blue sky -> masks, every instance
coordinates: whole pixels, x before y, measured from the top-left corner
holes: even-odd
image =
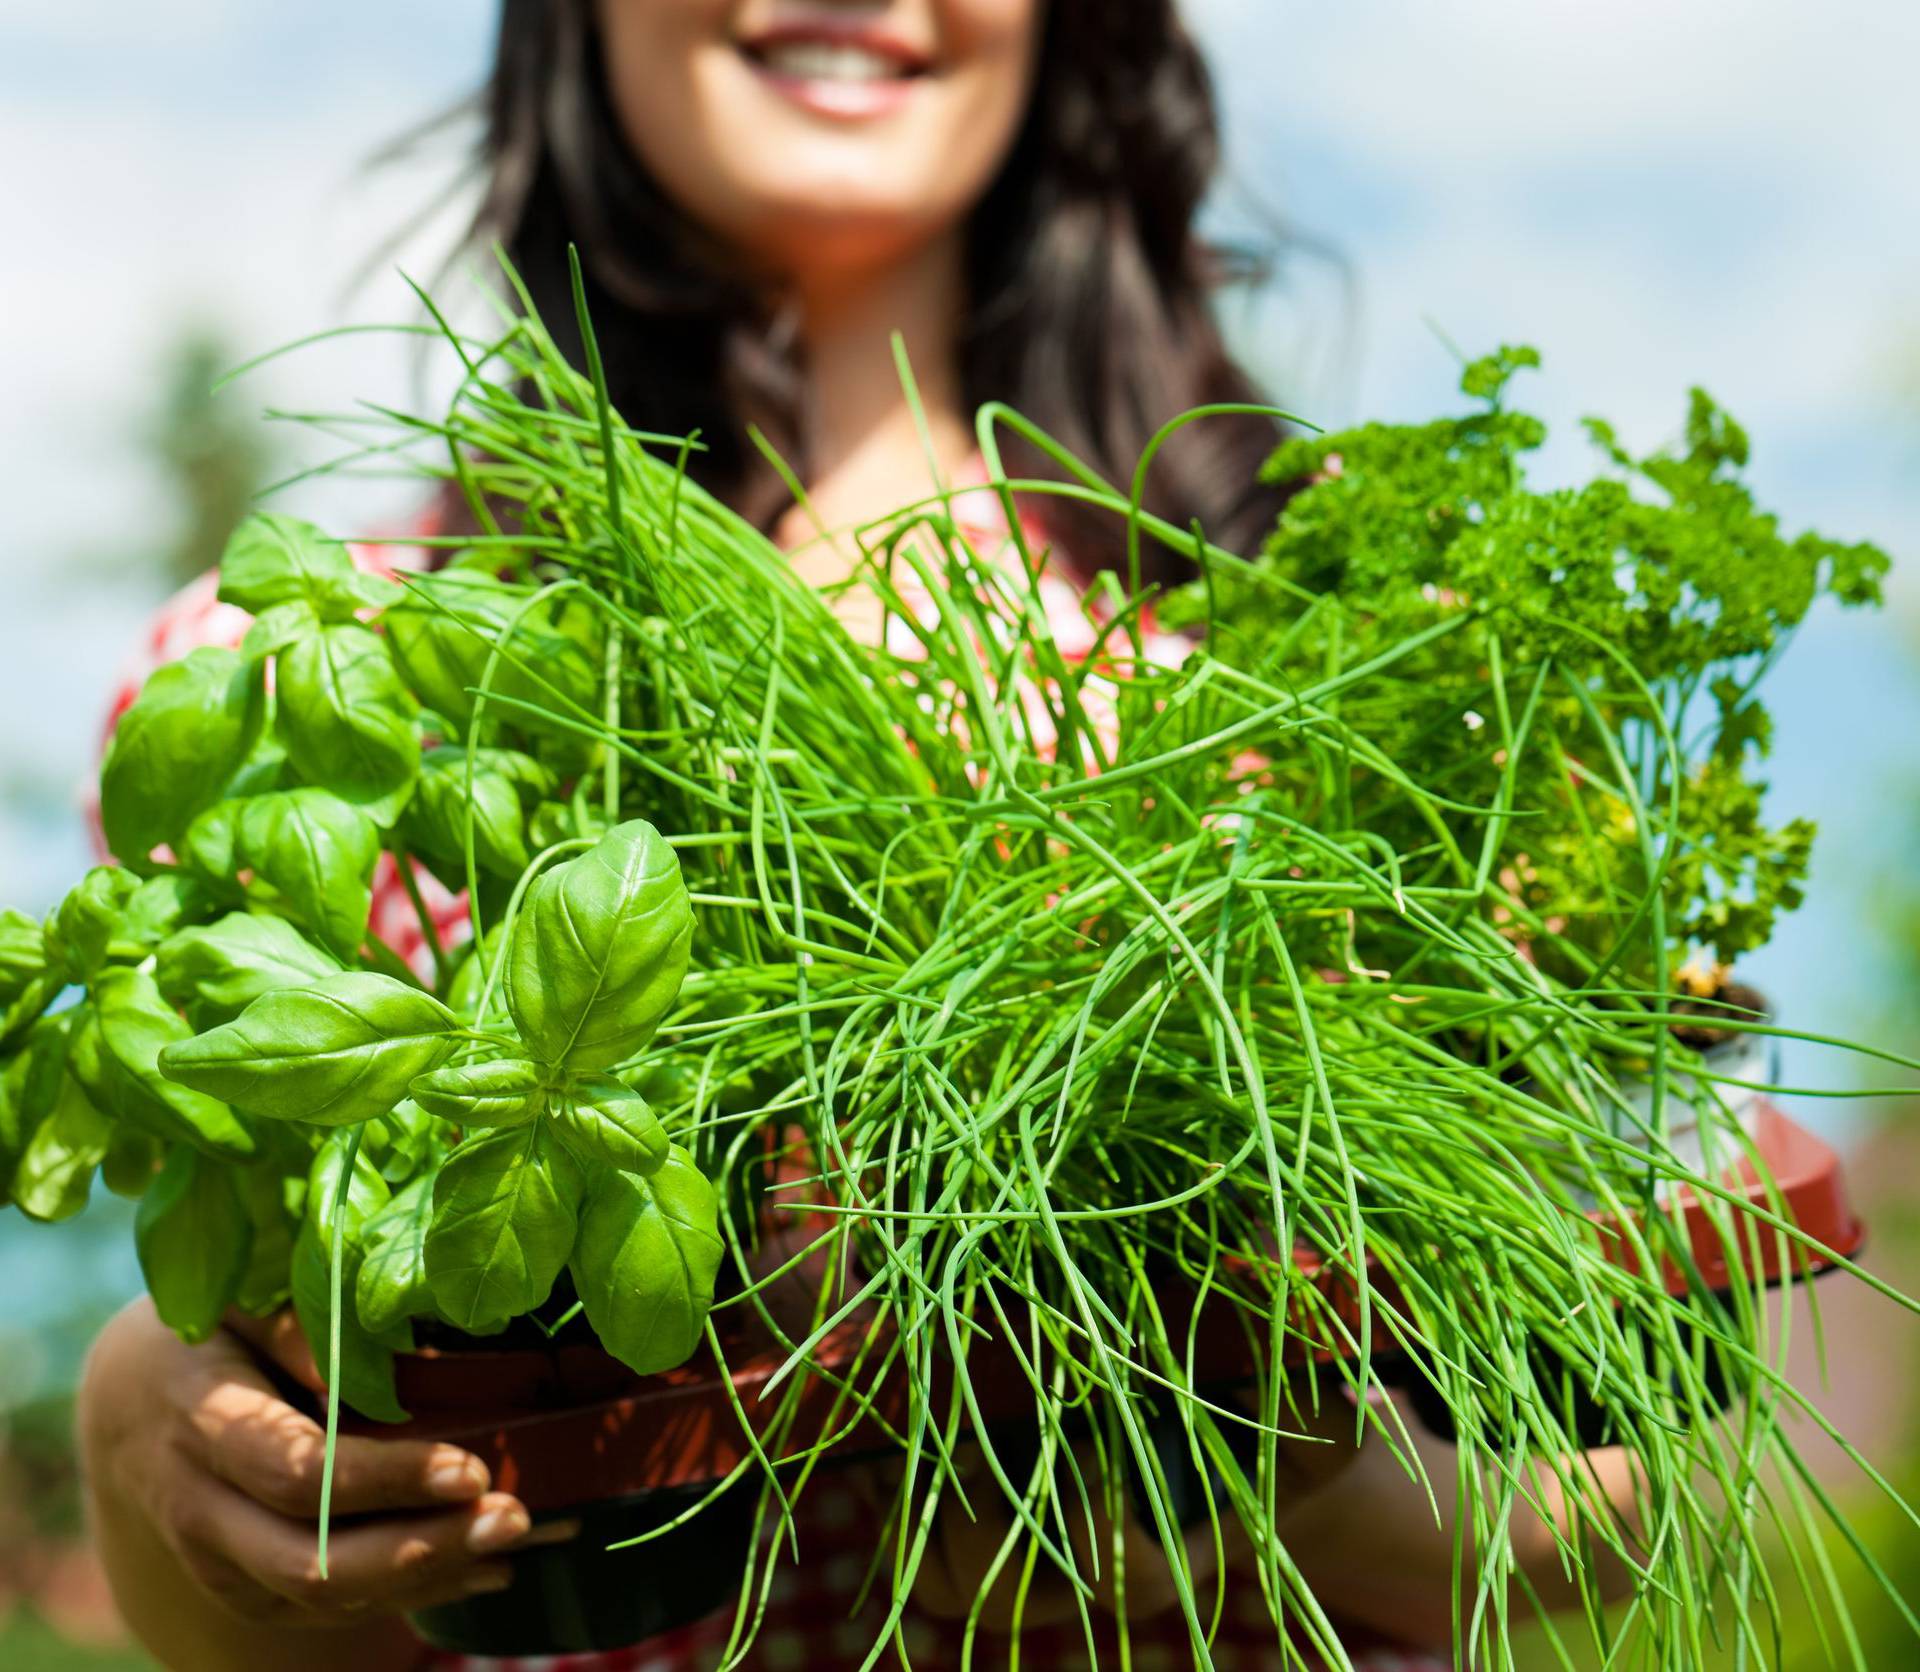
[[[1241,333],[1278,397],[1323,420],[1426,415],[1450,400],[1453,369],[1433,326],[1471,350],[1527,339],[1548,357],[1525,394],[1560,432],[1544,469],[1563,478],[1583,465],[1572,419],[1600,410],[1644,446],[1673,433],[1689,383],[1706,383],[1752,430],[1757,483],[1786,520],[1912,552],[1920,541],[1920,105],[1906,84],[1920,56],[1920,8],[1900,0],[1613,0],[1605,9],[1564,0],[1192,0],[1190,14],[1217,64],[1233,184],[1339,252],[1343,267],[1301,257]],[[470,88],[484,65],[494,8],[445,0],[290,8],[217,0],[53,6],[0,0],[0,267],[8,291],[0,332],[10,398],[0,405],[0,573],[11,602],[0,621],[0,896],[38,908],[75,874],[84,852],[59,799],[87,759],[112,671],[153,599],[136,583],[74,568],[75,556],[139,551],[156,499],[129,440],[151,390],[156,344],[186,319],[212,318],[244,349],[263,348],[342,317],[399,318],[407,299],[389,275],[342,299],[365,252],[435,196],[453,155],[370,179],[359,168],[375,145]],[[1895,610],[1877,622],[1816,618],[1780,671],[1776,809],[1821,816],[1828,830],[1809,907],[1755,967],[1796,1025],[1856,1033],[1871,1023],[1870,879],[1905,858],[1889,836],[1910,780],[1920,693],[1907,666],[1920,639],[1903,573]],[[364,340],[278,366],[250,398],[304,404],[407,396],[408,364],[392,347]],[[312,489],[295,504],[349,525],[377,522],[389,505]],[[430,228],[407,258],[426,271],[436,245]],[[1842,1077],[1840,1066],[1808,1062],[1797,1078]]]

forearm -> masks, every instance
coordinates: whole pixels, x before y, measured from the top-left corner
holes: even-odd
[[[357,1672],[415,1672],[425,1663],[423,1647],[397,1618],[344,1628],[311,1628],[249,1620],[231,1611],[196,1582],[138,1509],[107,1482],[90,1480],[88,1497],[94,1536],[116,1604],[130,1630],[168,1672],[257,1672],[270,1666],[277,1672],[336,1672],[350,1666]]]

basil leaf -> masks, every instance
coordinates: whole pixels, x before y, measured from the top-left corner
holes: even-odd
[[[348,1134],[331,1134],[314,1153],[308,1175],[305,1216],[329,1246],[336,1232],[344,1232],[350,1248],[359,1242],[366,1223],[391,1201],[390,1188],[367,1157],[363,1147],[356,1156],[345,1199],[339,1199],[339,1187],[348,1151]]]
[[[93,1024],[105,1049],[97,1065],[99,1093],[91,1082],[86,1087],[102,1108],[156,1136],[186,1143],[224,1159],[245,1159],[256,1153],[256,1141],[246,1126],[223,1102],[165,1077],[157,1064],[163,1049],[192,1040],[192,1028],[165,1000],[150,974],[129,968],[114,968],[97,977],[91,989]]]
[[[116,1122],[107,1152],[100,1165],[100,1178],[110,1192],[122,1198],[136,1201],[142,1198],[153,1183],[166,1147],[150,1134],[123,1123]]]
[[[94,867],[50,915],[43,935],[51,971],[82,983],[94,977],[109,959],[135,960],[188,919],[205,911],[213,898],[203,883],[174,871],[142,879],[123,866]]]
[[[471,798],[467,792],[467,751],[442,745],[428,750],[421,756],[421,775],[404,821],[407,840],[416,851],[446,866],[442,879],[463,886],[468,807],[472,807],[475,860],[481,869],[516,882],[527,867],[529,856],[525,832],[524,800],[551,785],[551,775],[530,757],[508,750],[480,749],[475,751]]]
[[[141,1200],[135,1223],[135,1241],[142,1272],[159,1317],[184,1340],[195,1343],[209,1339],[236,1298],[247,1269],[252,1230],[232,1172],[191,1149],[175,1147]]]
[[[597,835],[597,830],[579,828],[574,809],[563,802],[549,800],[540,802],[530,815],[527,826],[527,843],[535,853],[577,836]]]
[[[367,1249],[353,1291],[362,1327],[377,1335],[393,1331],[412,1317],[433,1312],[434,1304],[425,1262],[425,1239],[433,1213],[433,1175],[422,1175],[399,1192],[366,1224],[364,1240]]]
[[[441,1068],[414,1081],[410,1089],[411,1096],[425,1112],[462,1128],[515,1126],[533,1119],[543,1111],[547,1100],[545,1067],[532,1061],[508,1058]]]
[[[222,648],[202,647],[154,672],[131,707],[120,717],[102,774],[100,812],[110,850],[130,865],[142,864],[157,845],[174,841],[197,813],[217,800],[230,777],[246,759],[261,728],[264,710],[263,664]]]
[[[390,977],[366,972],[343,972],[302,988],[271,991],[254,1000],[238,1019],[162,1051],[159,1067],[170,1078],[263,1117],[341,1126],[384,1114],[402,1099],[411,1080],[443,1063],[458,1042],[448,1034],[458,1024],[452,1013],[431,996]]]
[[[341,1249],[343,1305],[340,1318],[340,1394],[343,1401],[374,1421],[400,1422],[407,1418],[395,1391],[393,1353],[405,1336],[377,1336],[362,1327],[353,1299],[366,1250],[365,1230],[369,1220],[389,1202],[387,1185],[362,1157],[356,1159],[346,1199],[337,1209],[335,1199],[346,1152],[338,1138],[329,1141],[315,1157],[307,1190],[308,1208],[295,1244],[290,1277],[295,1310],[318,1365],[325,1367],[330,1360],[331,1294],[331,1260],[336,1236]]]
[[[447,1149],[441,1124],[431,1117],[412,1098],[406,1098],[385,1115],[367,1125],[369,1140],[376,1127],[383,1133],[379,1145],[363,1144],[363,1149],[370,1149],[380,1171],[390,1182],[402,1182],[411,1179],[429,1163],[436,1164]]]
[[[277,658],[276,728],[294,766],[311,784],[322,785],[359,807],[382,828],[393,824],[410,793],[419,768],[419,748],[412,729],[410,700],[380,636],[355,623],[331,625],[289,647]]]
[[[364,1330],[353,1307],[343,1305],[340,1336],[340,1395],[345,1404],[371,1420],[394,1423],[407,1421],[407,1413],[399,1403],[395,1383],[394,1346]],[[330,1252],[310,1219],[304,1222],[295,1241],[290,1276],[290,1288],[294,1307],[317,1364],[324,1368],[329,1362],[331,1309]],[[358,1258],[343,1275],[343,1298],[353,1295],[358,1272]]]
[[[600,1077],[567,1088],[553,1109],[557,1132],[581,1161],[590,1164],[597,1162],[640,1176],[652,1175],[666,1161],[670,1147],[666,1130],[643,1098],[616,1079]]]
[[[524,596],[487,577],[464,571],[449,571],[414,578],[405,597],[386,612],[381,622],[395,663],[416,699],[462,732],[472,719],[473,699],[467,687],[478,685],[491,641]],[[513,599],[511,605],[498,604],[498,594]]]
[[[244,636],[240,646],[243,656],[258,657],[273,654],[319,629],[321,619],[311,604],[304,600],[295,600],[272,606],[259,614]]]
[[[24,913],[8,909],[0,912],[0,1006],[10,1006],[46,968],[47,956],[42,926]]]
[[[68,985],[63,975],[48,971],[31,978],[0,1015],[0,1051],[11,1050],[23,1039],[40,1019],[48,1006]]]
[[[427,1275],[436,1304],[449,1321],[465,1329],[529,1313],[545,1301],[574,1247],[581,1176],[574,1161],[547,1137],[543,1122],[470,1140],[456,1148],[436,1174],[432,1220],[424,1244]]]
[[[45,929],[47,963],[76,982],[87,982],[104,964],[108,949],[129,900],[139,886],[139,879],[123,866],[105,865],[92,868],[49,915]]]
[[[88,1007],[83,1003],[59,1014],[39,1019],[32,1027],[21,1050],[7,1062],[6,1076],[16,1089],[18,1117],[25,1127],[37,1124],[51,1112],[61,1077],[67,1070],[75,1022],[84,1021]]]
[[[382,620],[396,662],[414,693],[464,735],[471,727],[476,701],[471,689],[481,686],[493,646],[513,627],[496,666],[491,691],[546,707],[596,712],[602,677],[598,618],[594,612],[564,599],[538,606],[513,625],[534,593],[479,570],[455,568],[415,578],[405,599],[387,611]],[[570,764],[577,767],[590,753],[562,728],[542,725],[538,717],[497,704],[489,709],[490,730],[506,725],[563,739]]]
[[[512,783],[523,805],[530,808],[556,791],[556,775],[552,768],[525,752],[504,748],[482,748],[476,751],[478,760],[482,766],[503,776]],[[455,749],[455,754],[463,754],[463,750]]]
[[[97,1109],[69,1070],[72,1034],[86,1023],[84,1004],[35,1029],[27,1047],[30,1060],[18,1089],[21,1124],[28,1133],[15,1169],[11,1187],[14,1203],[30,1217],[51,1222],[71,1217],[86,1206],[95,1169],[104,1158],[113,1134],[113,1122]]]
[[[229,540],[219,563],[219,598],[257,616],[299,603],[327,621],[351,620],[358,609],[386,602],[399,593],[394,583],[358,570],[345,546],[311,523],[282,513],[257,513],[241,523]]]
[[[365,938],[371,908],[373,875],[380,851],[379,830],[365,813],[325,789],[301,788],[263,795],[242,803],[238,831],[238,852],[259,879],[275,891],[291,915],[341,958],[352,958]]]
[[[108,1082],[114,1067],[102,1036],[93,1004],[88,999],[62,1014],[67,1023],[63,1061],[88,1097],[103,1114],[114,1119],[120,1118],[115,1091],[119,1081]]]
[[[32,1066],[32,1053],[24,1049],[0,1064],[0,1207],[11,1201],[14,1174],[25,1145],[45,1113],[45,1109],[30,1110],[26,1097],[26,1085]]]
[[[235,1304],[251,1316],[265,1316],[285,1305],[291,1294],[291,1270],[305,1187],[304,1168],[299,1176],[288,1176],[279,1166],[269,1164],[247,1168],[239,1175],[238,1186],[249,1223],[249,1261],[236,1292]]]
[[[70,1075],[63,1080],[53,1110],[29,1138],[16,1167],[12,1188],[13,1201],[27,1216],[50,1223],[78,1215],[88,1202],[94,1172],[105,1157],[113,1134],[112,1121],[97,1111]]]
[[[185,1131],[166,1107],[156,1107],[129,1073],[123,1070],[106,1043],[96,1006],[89,1002],[78,1007],[69,1037],[68,1071],[90,1103],[109,1123],[113,1135],[127,1128],[170,1142],[184,1139]]]
[[[639,1374],[651,1374],[684,1363],[698,1344],[724,1248],[718,1231],[718,1197],[685,1150],[675,1145],[659,1170],[646,1180],[608,1167],[591,1172],[570,1270],[587,1315],[605,1349]]]
[[[223,793],[224,798],[242,800],[285,787],[294,787],[297,782],[283,747],[268,732],[260,738],[248,758],[227,783]]]
[[[234,1018],[256,998],[269,991],[305,985],[340,971],[342,965],[329,953],[309,943],[292,924],[279,917],[232,912],[212,923],[183,930],[161,943],[156,952],[155,980],[168,1003],[185,1010],[194,1027],[203,1030]]]
[[[244,866],[239,845],[239,827],[245,800],[227,797],[204,809],[192,819],[175,845],[179,860],[214,882],[232,883]]]
[[[643,1046],[676,999],[687,967],[692,927],[690,905],[676,855],[650,823],[631,821],[614,828],[591,849],[541,875],[529,889],[509,939],[505,998],[519,1033],[538,1058],[580,1070],[610,1067]]]
[[[215,896],[202,882],[178,872],[166,872],[144,880],[128,899],[119,924],[117,938],[133,947],[150,950],[191,921],[199,920],[213,908]]]

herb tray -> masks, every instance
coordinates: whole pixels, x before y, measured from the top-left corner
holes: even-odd
[[[453,1440],[486,1460],[500,1489],[517,1494],[538,1515],[587,1502],[715,1481],[737,1466],[747,1451],[735,1404],[763,1428],[776,1402],[759,1407],[756,1397],[787,1355],[742,1308],[715,1314],[731,1370],[731,1388],[706,1349],[681,1367],[646,1377],[636,1376],[589,1342],[510,1351],[424,1349],[399,1360],[399,1398],[417,1416],[403,1426],[365,1424],[345,1413],[346,1425],[372,1434]],[[1750,1131],[1790,1217],[1806,1235],[1844,1259],[1860,1251],[1866,1231],[1850,1205],[1840,1159],[1832,1148],[1763,1099],[1756,1108]],[[969,1358],[975,1389],[988,1420],[1031,1413],[1033,1394],[1010,1358],[981,1342]],[[1727,1288],[1744,1264],[1694,1199],[1685,1202],[1695,1264],[1710,1287]],[[1203,1379],[1230,1380],[1251,1370],[1242,1335],[1223,1314],[1221,1328],[1201,1328],[1197,1343],[1197,1367]],[[807,1442],[835,1422],[834,1389],[811,1377],[802,1390],[788,1444]],[[1815,1275],[1833,1264],[1826,1256],[1800,1251],[1783,1270],[1778,1237],[1757,1236],[1760,1274],[1770,1282]],[[816,1359],[829,1370],[852,1363],[865,1329],[854,1320],[820,1344]],[[890,1420],[905,1413],[905,1379],[896,1379],[881,1393],[880,1414]],[[1757,1207],[1768,1198],[1750,1163],[1732,1175]],[[1303,1332],[1288,1337],[1289,1355],[1302,1360],[1315,1349]],[[866,1454],[870,1448],[850,1436],[835,1449],[843,1458]],[[1328,1271],[1325,1291],[1345,1306],[1339,1274]],[[1304,1270],[1319,1272],[1318,1257],[1306,1249],[1296,1255]],[[1668,1272],[1670,1287],[1685,1289],[1678,1269]]]

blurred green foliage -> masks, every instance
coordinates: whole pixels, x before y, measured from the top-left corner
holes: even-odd
[[[190,326],[163,352],[158,400],[141,429],[143,448],[160,472],[172,509],[168,542],[153,555],[172,586],[183,585],[213,567],[232,532],[247,513],[274,466],[271,433],[233,392],[216,387],[219,379],[237,363],[238,355],[219,332],[204,326]]]
[[[0,1664],[16,1672],[156,1672],[156,1663],[132,1648],[77,1643],[62,1635],[55,1627],[30,1610],[24,1608],[0,1624]]]

